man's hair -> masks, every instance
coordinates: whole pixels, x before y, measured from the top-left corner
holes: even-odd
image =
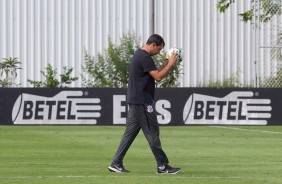
[[[165,45],[165,44],[164,40],[161,36],[157,34],[154,34],[150,36],[147,41],[146,44],[150,45],[150,44],[154,43],[158,46],[161,46],[163,44],[164,47]]]

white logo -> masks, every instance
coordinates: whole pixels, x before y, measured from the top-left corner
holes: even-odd
[[[85,98],[82,91],[63,91],[52,97],[44,97],[36,95],[27,94],[23,93],[17,99],[13,107],[12,115],[12,119],[14,124],[96,124],[97,122],[96,118],[100,117],[101,115],[99,111],[101,110],[100,102],[100,98]]]
[[[262,99],[254,98],[254,93],[246,91],[241,92],[239,91],[235,91],[222,98],[219,98],[205,95],[197,94],[192,94],[187,101],[184,108],[183,115],[183,120],[185,124],[227,124],[250,125],[267,125],[267,119],[271,118],[270,112],[272,109],[270,105],[271,101],[270,99]]]
[[[153,111],[153,107],[150,105],[148,105],[147,108],[147,112],[152,113]]]

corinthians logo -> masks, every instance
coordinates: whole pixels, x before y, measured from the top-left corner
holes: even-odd
[[[245,91],[235,91],[222,98],[198,94],[192,94],[187,101],[184,108],[183,115],[183,120],[185,124],[227,124],[250,125],[267,125],[267,119],[271,118],[270,112],[272,109],[270,105],[271,101],[270,99],[261,99],[255,98],[253,92]]]
[[[100,98],[85,98],[82,91],[63,91],[52,97],[44,97],[36,95],[27,94],[23,93],[17,99],[13,107],[12,115],[12,119],[14,124],[97,124],[96,118],[100,117],[101,115],[99,111],[101,110],[100,102]]]

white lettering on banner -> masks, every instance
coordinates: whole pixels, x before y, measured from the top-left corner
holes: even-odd
[[[270,112],[272,109],[270,105],[271,101],[270,99],[262,99],[254,98],[254,93],[247,91],[235,91],[222,98],[219,98],[205,95],[197,94],[192,94],[187,101],[184,108],[183,113],[183,120],[185,124],[227,124],[250,125],[267,125],[267,119],[271,118]]]
[[[124,95],[113,95],[113,124],[126,124],[126,117],[122,117],[122,113],[125,113],[126,111],[126,106],[122,106],[122,102],[126,102],[126,96]]]
[[[159,115],[157,115],[158,123],[161,124],[166,125],[164,124],[169,124],[171,121],[171,114],[167,109],[167,108],[171,108],[171,103],[167,100],[158,100],[155,105],[156,111],[161,114]]]
[[[22,93],[17,99],[13,107],[12,115],[12,119],[14,124],[96,124],[97,122],[96,118],[100,117],[101,115],[99,111],[101,110],[100,102],[100,98],[83,98],[83,91],[63,91],[52,97],[44,97],[36,95]]]
[[[126,124],[126,117],[122,117],[122,113],[125,113],[126,111],[126,107],[128,106],[122,105],[122,102],[125,102],[126,105],[126,95],[113,95],[113,124]],[[158,100],[155,104],[156,112],[157,112],[161,115],[157,115],[158,123],[161,124],[169,124],[171,121],[171,113],[166,109],[171,108],[171,103],[167,100]]]

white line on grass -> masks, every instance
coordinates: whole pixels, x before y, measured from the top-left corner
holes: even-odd
[[[278,132],[270,131],[260,130],[248,129],[238,128],[232,127],[218,126],[210,126],[213,127],[217,128],[230,129],[234,130],[247,131],[258,132],[265,133],[278,134],[282,134],[282,132]]]
[[[60,178],[158,178],[164,175],[159,174],[161,175],[151,176],[136,176],[124,175],[106,176],[97,175],[83,176],[10,176],[4,177],[6,176],[1,176],[0,179],[37,179]],[[169,178],[182,179],[254,179],[254,177],[250,177],[232,176],[227,177],[215,176],[180,176],[170,175],[171,177]],[[121,173],[116,173],[119,174]]]

